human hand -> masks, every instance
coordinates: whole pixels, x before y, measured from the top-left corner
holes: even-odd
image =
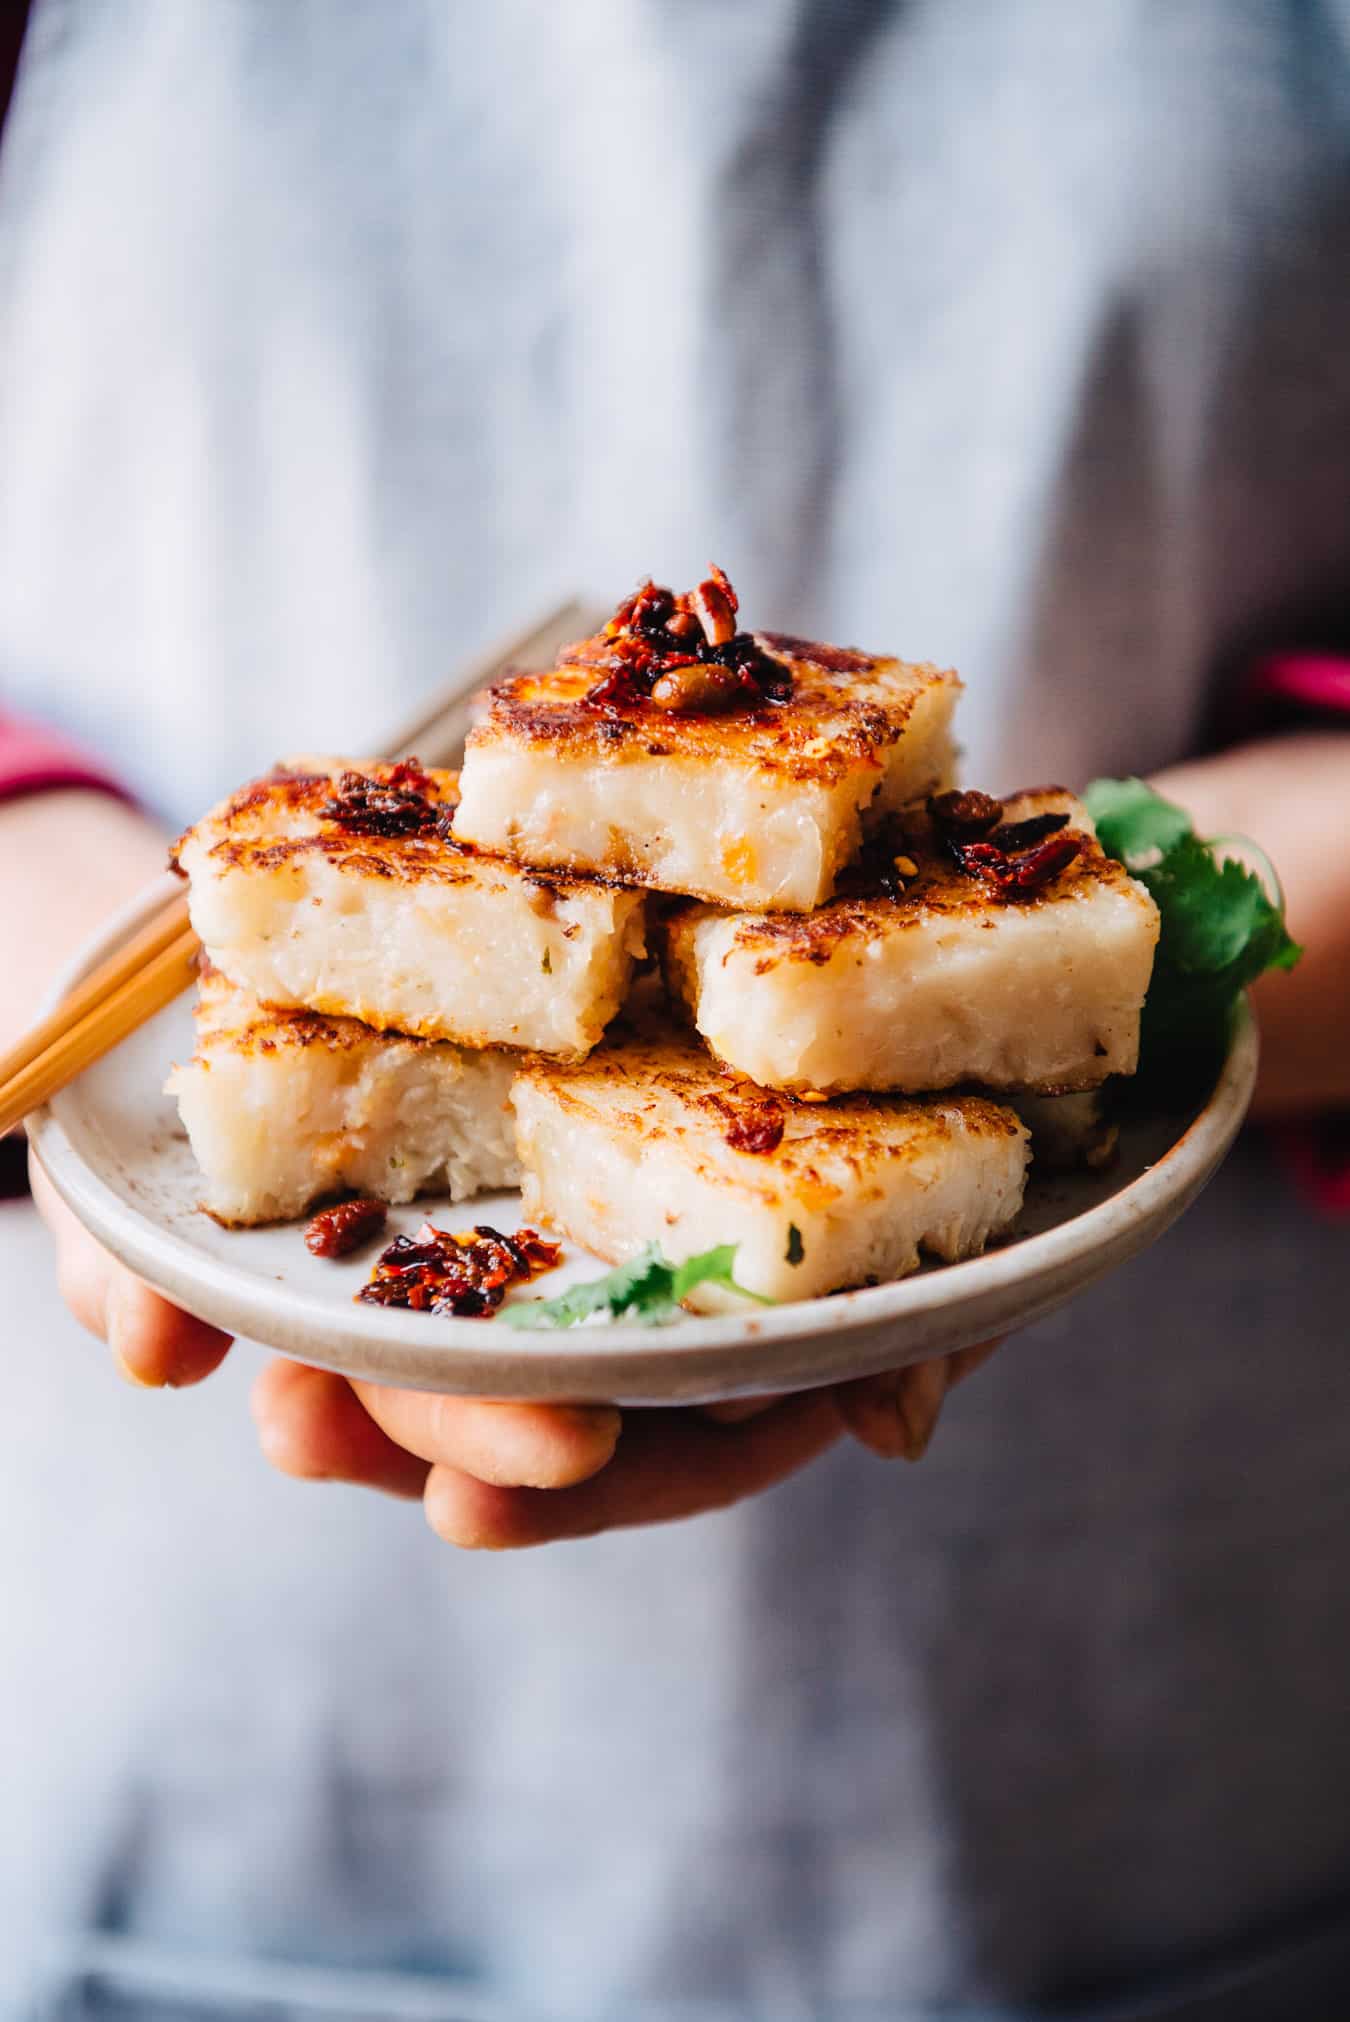
[[[428,1523],[447,1542],[478,1548],[510,1548],[676,1519],[728,1506],[774,1485],[830,1446],[846,1429],[882,1456],[919,1459],[929,1443],[946,1393],[994,1352],[991,1342],[944,1359],[825,1390],[690,1409],[621,1411],[611,1406],[557,1406],[461,1398],[361,1383],[284,1360],[269,1362],[254,1385],[253,1408],[264,1456],[282,1472],[304,1479],[355,1483],[423,1502]],[[102,1250],[71,1215],[34,1162],[33,1195],[57,1242],[60,1289],[76,1318],[109,1345],[122,1375],[144,1387],[185,1386],[202,1380],[224,1360],[230,1337],[175,1308]]]
[[[230,1336],[174,1307],[103,1250],[60,1199],[31,1153],[28,1170],[33,1198],[55,1241],[59,1291],[78,1322],[109,1346],[118,1369],[129,1382],[146,1388],[185,1387],[201,1380],[219,1366],[230,1345]]]
[[[846,1429],[882,1457],[919,1459],[928,1447],[947,1392],[987,1360],[999,1344],[989,1341],[949,1357],[829,1389],[690,1409],[634,1410],[489,1402],[380,1387],[278,1360],[265,1367],[254,1388],[253,1406],[263,1451],[279,1470],[303,1478],[353,1481],[422,1499],[431,1529],[448,1542],[471,1548],[513,1548],[686,1517],[730,1506],[777,1483],[828,1448]]]
[[[271,1362],[254,1385],[253,1408],[264,1453],[276,1468],[309,1480],[355,1481],[421,1498],[429,1525],[446,1543],[499,1550],[695,1516],[742,1501],[794,1473],[848,1431],[885,1458],[920,1459],[927,1449],[947,1392],[994,1354],[996,1340],[939,1360],[826,1389],[685,1410],[620,1411],[612,1405],[499,1404],[355,1382],[290,1362]]]

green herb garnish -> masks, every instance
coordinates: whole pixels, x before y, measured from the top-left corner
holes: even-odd
[[[804,1245],[800,1229],[794,1224],[789,1224],[787,1247],[785,1257],[786,1262],[791,1266],[799,1265],[804,1257]]]
[[[1283,895],[1272,872],[1267,883],[1229,850],[1259,857],[1260,851],[1236,838],[1207,841],[1197,837],[1189,816],[1138,779],[1103,780],[1091,784],[1083,797],[1105,852],[1119,860],[1145,886],[1160,910],[1161,932],[1141,1027],[1141,1072],[1156,1074],[1195,1064],[1200,1055],[1216,1062],[1224,1049],[1234,1009],[1243,990],[1269,968],[1292,969],[1302,951],[1286,931]]]
[[[565,1328],[600,1314],[632,1320],[644,1326],[662,1325],[681,1317],[681,1302],[698,1284],[718,1284],[762,1305],[775,1303],[737,1283],[732,1273],[737,1245],[723,1245],[674,1265],[663,1257],[659,1245],[652,1243],[631,1260],[597,1279],[573,1286],[551,1300],[519,1302],[505,1307],[499,1317],[510,1325],[529,1329]]]

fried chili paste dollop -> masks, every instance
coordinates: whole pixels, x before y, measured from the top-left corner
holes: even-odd
[[[428,796],[433,783],[414,757],[395,766],[384,781],[351,770],[341,774],[332,797],[319,808],[319,815],[352,835],[389,839],[449,833],[451,811]]]
[[[337,1258],[350,1254],[383,1228],[387,1219],[387,1208],[384,1202],[369,1198],[356,1198],[340,1202],[321,1211],[312,1218],[305,1233],[306,1247],[318,1258]]]
[[[458,1317],[486,1317],[498,1308],[512,1285],[525,1283],[559,1265],[562,1247],[545,1241],[534,1229],[524,1228],[510,1236],[484,1224],[458,1234],[442,1231],[425,1222],[414,1236],[400,1235],[383,1251],[368,1282],[356,1296],[359,1302]]]
[[[721,714],[787,702],[793,689],[789,667],[765,651],[751,633],[737,629],[738,599],[725,573],[714,564],[710,573],[693,591],[681,595],[648,580],[619,607],[599,636],[604,671],[582,699],[586,707],[614,714],[644,705],[673,714]]]
[[[1084,838],[1076,832],[1063,833],[1070,817],[1064,813],[1045,813],[1017,823],[1003,823],[1003,804],[992,796],[976,791],[944,793],[927,801],[928,812],[952,859],[964,874],[982,879],[1000,899],[1013,901],[1034,896],[1080,854]]]

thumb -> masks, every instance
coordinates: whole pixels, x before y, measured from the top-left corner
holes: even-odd
[[[198,1382],[220,1365],[230,1345],[230,1336],[177,1308],[101,1249],[57,1195],[37,1161],[30,1156],[30,1179],[35,1202],[57,1244],[58,1283],[68,1308],[84,1328],[108,1344],[118,1369],[130,1381],[142,1387],[184,1386]]]

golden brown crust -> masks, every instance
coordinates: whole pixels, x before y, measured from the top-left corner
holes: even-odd
[[[209,1060],[212,1051],[226,1051],[242,1058],[322,1047],[331,1052],[351,1051],[371,1042],[372,1030],[354,1018],[269,1006],[233,983],[206,961],[200,971],[195,1020],[198,1060]],[[435,1042],[409,1036],[406,1043],[421,1046]]]
[[[881,769],[887,754],[903,733],[919,697],[934,686],[961,686],[953,671],[794,640],[778,634],[756,634],[757,641],[791,668],[793,689],[790,701],[732,715],[671,714],[644,702],[602,713],[581,704],[606,664],[604,640],[590,639],[566,648],[552,671],[514,674],[485,691],[486,711],[469,735],[470,750],[499,742],[542,748],[571,760],[616,762],[641,757],[753,765],[780,778],[830,786],[863,768]]]
[[[382,1027],[369,1018],[359,1018],[338,1008],[294,1009],[265,1003],[230,980],[203,958],[199,966],[198,992],[194,1015],[196,1044],[194,1062],[209,1064],[213,1052],[240,1057],[268,1056],[320,1048],[336,1054],[391,1042],[412,1047],[439,1047],[448,1051],[487,1052],[509,1055],[516,1063],[532,1059],[531,1055],[496,1038],[471,1035],[451,1041],[436,1035]]]
[[[859,865],[844,873],[841,894],[812,914],[758,914],[737,916],[736,952],[756,954],[760,973],[783,960],[826,964],[844,942],[864,943],[909,930],[935,917],[992,925],[1010,904],[1020,910],[1040,908],[1106,889],[1127,892],[1148,904],[1122,865],[1102,852],[1080,803],[1062,787],[1026,790],[1004,797],[1005,819],[1018,822],[1043,813],[1068,813],[1071,832],[1082,838],[1078,856],[1036,892],[1007,901],[998,898],[981,879],[961,872],[944,849],[925,810],[910,808],[887,825]],[[695,925],[709,914],[695,902],[674,905],[655,926],[668,962],[678,968],[689,960],[689,938]],[[902,876],[903,889],[892,895],[878,888],[878,858],[884,851],[887,861],[908,857],[916,874]]]
[[[920,1162],[955,1136],[1022,1137],[1024,1129],[1010,1109],[981,1094],[912,1097],[854,1094],[817,1102],[783,1093],[768,1094],[746,1078],[719,1066],[687,1031],[669,1028],[655,1013],[644,1009],[621,1018],[585,1062],[568,1068],[540,1059],[525,1064],[523,1076],[579,1121],[602,1118],[608,1130],[633,1133],[645,1142],[677,1141],[710,1178],[769,1186],[818,1187],[834,1195],[846,1178],[863,1185],[883,1167]],[[744,1148],[761,1133],[769,1105],[781,1112],[782,1132],[766,1152]]]
[[[169,855],[172,867],[183,872],[182,855],[190,846],[204,852],[215,867],[267,873],[307,858],[321,857],[341,872],[409,884],[461,884],[479,879],[485,872],[504,871],[538,889],[542,901],[611,886],[620,880],[569,870],[523,870],[442,832],[388,836],[354,831],[323,811],[335,802],[343,776],[354,772],[379,786],[389,786],[405,769],[374,761],[324,760],[324,769],[279,769],[242,787],[176,840]],[[458,774],[447,769],[417,770],[418,791],[435,812],[449,817],[458,803]]]

